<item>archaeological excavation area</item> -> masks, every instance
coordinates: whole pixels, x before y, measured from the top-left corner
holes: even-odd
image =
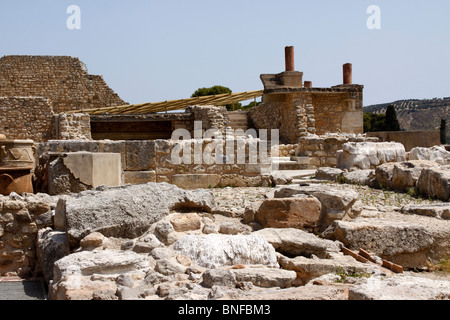
[[[131,105],[124,101],[97,75],[90,75],[79,58],[60,56],[3,56],[0,63],[0,299],[103,300],[448,300],[450,296],[450,147],[430,139],[423,145],[420,139],[408,138],[408,145],[363,134],[363,85],[353,83],[352,63],[342,64],[342,84],[326,88],[314,87],[294,65],[294,47],[285,47],[286,69],[278,74],[260,74],[263,89],[243,92]],[[225,106],[261,98],[261,103],[249,109],[233,111]],[[21,284],[35,287],[19,294]]]

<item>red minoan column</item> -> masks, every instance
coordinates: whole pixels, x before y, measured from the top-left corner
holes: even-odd
[[[286,67],[286,71],[295,71],[294,62],[294,47],[292,46],[288,46],[286,47],[285,48],[285,53]]]
[[[304,81],[304,87],[307,88],[312,88],[312,82],[310,81]]]
[[[343,65],[343,84],[352,84],[352,65],[351,63],[347,63]]]

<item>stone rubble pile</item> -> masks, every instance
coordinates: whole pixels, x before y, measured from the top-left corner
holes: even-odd
[[[434,198],[444,201],[450,201],[450,153],[443,148],[437,146],[430,148],[414,148],[406,155],[403,145],[396,143],[374,143],[364,142],[362,143],[352,143],[344,144],[344,149],[338,152],[338,164],[337,168],[322,167],[317,170],[316,177],[320,179],[366,185],[373,187],[403,192],[411,192],[419,194],[427,198]]]
[[[408,270],[426,269],[448,259],[450,255],[450,207],[448,203],[449,175],[448,166],[429,159],[405,160],[398,162],[386,162],[373,168],[348,171],[337,168],[320,168],[316,173],[317,181],[273,188],[226,188],[185,190],[167,183],[151,183],[118,187],[99,187],[79,193],[59,196],[16,194],[1,198],[0,233],[0,275],[8,275],[14,269],[43,276],[48,286],[49,298],[57,300],[196,300],[219,299],[243,300],[264,299],[450,299],[449,278],[433,279],[416,275]],[[434,202],[387,205],[369,204],[360,191],[363,185],[407,192],[413,188],[418,192],[442,199]],[[367,252],[371,259],[361,259],[354,251]],[[331,179],[340,183],[324,182]]]
[[[186,191],[172,185],[151,183],[144,185],[96,189],[60,198],[54,217],[55,225],[41,228],[38,233],[38,263],[49,285],[49,298],[59,300],[116,300],[139,299],[162,300],[180,299],[187,300],[226,299],[242,300],[263,299],[376,299],[373,286],[380,289],[387,285],[405,288],[404,281],[420,283],[419,289],[427,288],[426,293],[420,293],[409,287],[395,292],[396,298],[407,298],[410,294],[422,298],[439,299],[448,298],[450,291],[443,283],[432,280],[418,280],[402,274],[396,274],[376,263],[358,261],[343,252],[343,248],[366,248],[373,256],[392,259],[396,262],[419,261],[430,251],[442,251],[449,233],[437,235],[422,226],[405,223],[393,226],[381,219],[366,222],[360,215],[357,193],[351,189],[317,185],[280,187],[259,202],[246,207],[245,213],[239,216],[221,211],[211,190]],[[280,226],[270,219],[270,215],[279,215]],[[323,236],[316,236],[319,229]]]

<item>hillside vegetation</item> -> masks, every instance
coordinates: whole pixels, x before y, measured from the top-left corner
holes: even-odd
[[[441,119],[446,119],[448,124],[450,121],[450,97],[439,99],[440,98],[428,99],[419,100],[415,99],[405,100],[400,100],[393,102],[368,106],[364,108],[364,113],[385,113],[387,108],[390,104],[394,104],[400,126],[402,130],[412,131],[417,130],[439,130]],[[450,137],[450,128],[447,128],[447,141]]]

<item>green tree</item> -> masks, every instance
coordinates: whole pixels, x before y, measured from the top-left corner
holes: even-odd
[[[364,113],[364,132],[372,132],[385,131],[386,126],[385,123],[386,115],[384,114],[368,113]]]
[[[197,97],[214,95],[225,94],[229,94],[233,92],[230,88],[218,85],[215,86],[207,88],[205,87],[197,89],[191,96],[192,98]],[[242,105],[239,102],[231,104],[225,106],[229,110],[234,110],[241,109]]]
[[[441,119],[440,130],[440,140],[441,144],[446,144],[447,139],[446,132],[446,119]]]
[[[202,87],[204,88],[200,88],[193,93],[191,97],[197,97],[213,95],[224,94],[228,93],[232,93],[232,90],[229,88],[222,86],[217,85],[209,88]]]
[[[386,113],[386,117],[385,121],[386,131],[400,131],[400,126],[398,121],[397,116],[394,105],[389,105],[387,108]]]

